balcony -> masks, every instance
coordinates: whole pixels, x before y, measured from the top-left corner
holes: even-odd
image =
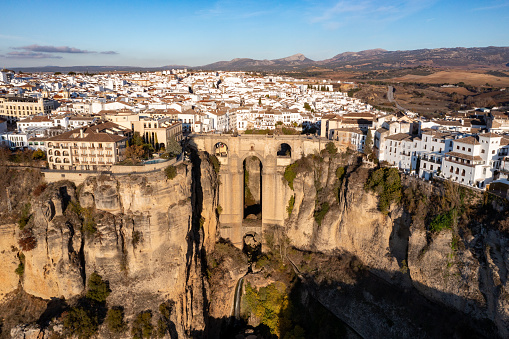
[[[483,161],[469,161],[468,163],[463,159],[457,159],[459,158],[454,159],[451,157],[449,157],[445,159],[446,161],[454,163],[461,165],[470,167],[474,167],[477,165],[484,165],[485,162]]]

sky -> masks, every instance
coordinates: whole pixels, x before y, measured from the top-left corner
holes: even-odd
[[[2,17],[0,21],[0,67],[100,65],[152,67],[170,65],[199,66],[218,61],[236,58],[271,59],[281,58],[300,53],[313,60],[324,60],[342,52],[381,48],[388,50],[407,50],[427,48],[509,46],[509,0],[354,0],[328,1],[303,0],[275,1],[268,0],[214,1],[126,0],[122,1],[94,0],[81,1],[35,0],[2,0]]]

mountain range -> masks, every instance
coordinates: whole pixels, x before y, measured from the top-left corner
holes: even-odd
[[[401,51],[389,51],[382,49],[373,49],[356,52],[346,52],[338,54],[328,60],[314,61],[299,53],[288,57],[270,60],[259,60],[248,58],[236,58],[229,61],[221,61],[201,66],[168,65],[160,67],[105,66],[74,66],[64,67],[54,66],[13,68],[16,70],[26,72],[69,72],[69,71],[94,73],[112,71],[154,71],[175,68],[184,68],[200,70],[247,71],[285,71],[323,69],[338,70],[356,70],[363,71],[370,70],[393,69],[423,66],[442,68],[480,68],[503,69],[509,68],[509,47],[495,47],[490,47],[421,49]]]

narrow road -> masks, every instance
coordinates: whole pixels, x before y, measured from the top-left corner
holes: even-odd
[[[405,112],[407,111],[405,108],[398,104],[396,100],[394,98],[394,90],[393,86],[389,85],[388,87],[387,98],[389,102],[394,102],[396,106],[396,108]]]

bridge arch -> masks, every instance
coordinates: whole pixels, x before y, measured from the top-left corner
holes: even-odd
[[[228,157],[228,153],[229,149],[227,143],[226,143],[222,141],[216,141],[213,147],[213,154],[219,157]]]
[[[276,148],[276,153],[277,157],[291,157],[292,155],[292,147],[286,142],[279,142]]]

